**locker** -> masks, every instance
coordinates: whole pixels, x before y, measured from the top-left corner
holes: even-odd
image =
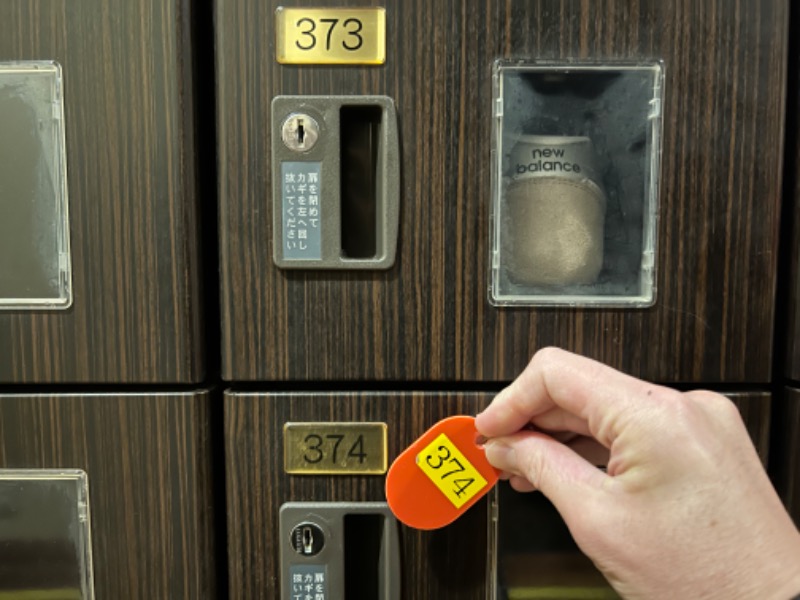
[[[195,168],[194,119],[191,68],[191,3],[182,1],[126,0],[107,2],[84,0],[65,2],[10,0],[0,5],[0,66],[11,62],[52,61],[61,67],[66,172],[70,250],[60,259],[71,266],[72,304],[45,310],[0,306],[0,383],[89,383],[198,382],[204,375],[204,352],[201,344]],[[0,119],[0,143],[5,161],[16,158],[22,164],[1,173],[0,212],[6,225],[18,215],[36,220],[25,191],[24,169],[37,170],[35,153],[25,160],[18,138],[26,134],[17,118]],[[31,280],[39,246],[46,246],[52,233],[45,231],[41,240],[25,233],[25,221],[18,226],[2,230],[4,259],[0,264],[0,301],[13,294],[42,293],[28,289],[24,278],[16,289],[5,290],[16,274]],[[13,246],[5,246],[17,231],[22,232]],[[7,117],[14,103],[6,102],[2,113]]]
[[[214,513],[216,509],[211,468],[210,415],[211,395],[205,391],[189,392],[145,393],[28,394],[18,393],[0,395],[0,469],[83,469],[88,481],[95,598],[216,598],[217,586],[214,553],[215,536]],[[42,556],[42,548],[33,554],[34,563],[19,564],[17,573],[32,569]],[[2,576],[0,589],[7,591],[12,582]],[[42,583],[41,575],[33,583]]]
[[[289,22],[290,42],[276,36],[287,32],[280,1],[216,0],[223,379],[232,381],[371,380],[410,381],[509,381],[537,349],[552,344],[587,355],[638,376],[665,383],[764,382],[770,381],[781,180],[781,143],[783,131],[788,1],[751,3],[733,0],[717,5],[683,2],[596,3],[528,1],[483,4],[469,1],[385,3],[385,63],[363,65],[295,64],[276,55],[283,45],[310,46],[308,15]],[[492,192],[493,65],[497,59],[535,61],[564,66],[564,60],[596,65],[663,60],[662,132],[654,268],[655,304],[651,307],[497,307],[490,302],[490,220]],[[345,187],[359,168],[376,179],[367,209],[352,216],[335,204],[329,251],[339,258],[357,257],[340,270],[317,264],[315,268],[286,268],[272,256],[284,237],[276,172],[289,161],[280,130],[293,110],[319,121],[317,147],[296,159],[338,169]],[[319,105],[319,98],[389,97],[395,106],[399,141],[398,179],[378,171],[379,159],[358,152],[377,139],[358,131],[383,132],[394,120],[362,114],[342,129],[341,113]],[[385,189],[399,185],[397,245],[393,266],[370,269],[347,244],[364,242],[366,261],[384,256],[375,244],[372,225]],[[352,167],[326,157],[325,140],[367,158]],[[340,24],[314,30],[323,44],[356,43],[338,36]],[[273,102],[296,102],[276,115]],[[328,0],[313,3],[316,8],[342,6]],[[349,9],[375,6],[367,2],[351,2]],[[357,185],[352,198],[365,198]]]
[[[493,398],[493,392],[250,392],[228,391],[225,396],[225,431],[226,481],[230,597],[234,599],[293,597],[280,588],[287,571],[281,571],[281,560],[299,561],[290,547],[290,527],[281,527],[282,508],[293,503],[314,503],[308,510],[309,518],[325,520],[324,506],[329,503],[348,503],[346,511],[358,515],[362,503],[385,502],[383,475],[286,474],[284,467],[284,427],[286,423],[387,423],[387,449],[389,462],[435,422],[455,414],[476,414]],[[593,593],[592,597],[613,597],[607,584],[574,545],[557,513],[537,494],[517,494],[501,482],[499,497],[486,496],[449,527],[425,532],[400,526],[397,574],[388,586],[403,598],[484,599],[489,591],[504,599],[506,593],[522,594],[547,587],[583,587],[576,593]],[[381,537],[372,527],[354,525],[350,536],[344,530],[344,564],[352,554],[359,567],[355,576],[344,566],[344,575],[357,580],[345,598],[388,598],[376,592],[377,586],[364,590],[365,572],[382,567],[359,554],[361,545],[371,548],[371,537]],[[731,395],[744,417],[762,460],[766,461],[769,442],[770,395],[763,392],[744,392]],[[310,448],[319,445],[311,439],[306,446],[291,446],[290,453],[302,452],[317,460]],[[324,536],[327,544],[342,535],[335,527]],[[329,461],[336,438],[321,450]],[[498,515],[499,529],[493,526],[492,514]],[[313,555],[306,562],[313,565],[320,561]],[[340,440],[343,453],[349,440]],[[292,523],[303,524],[304,519],[298,517]],[[328,578],[335,568],[328,566]]]

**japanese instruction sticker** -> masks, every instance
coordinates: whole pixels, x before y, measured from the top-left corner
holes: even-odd
[[[286,161],[281,164],[282,190],[282,243],[284,260],[321,260],[321,162],[290,162]]]
[[[326,567],[323,565],[292,565],[290,568],[290,575],[289,596],[284,600],[333,600],[328,593]]]

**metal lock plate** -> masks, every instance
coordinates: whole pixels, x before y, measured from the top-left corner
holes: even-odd
[[[399,219],[400,179],[400,162],[397,120],[394,102],[385,96],[278,96],[272,102],[273,261],[281,269],[336,269],[345,270],[388,269],[395,263]]]
[[[298,596],[303,599],[310,593],[315,600],[334,600],[352,598],[366,598],[378,600],[399,600],[401,596],[400,553],[398,525],[387,505],[381,502],[289,502],[280,507],[280,524],[281,600],[296,600]]]

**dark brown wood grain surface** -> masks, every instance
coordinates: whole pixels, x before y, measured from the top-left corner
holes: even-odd
[[[0,312],[0,382],[196,382],[203,377],[203,351],[200,335],[194,166],[192,97],[190,93],[189,0],[5,0],[0,3],[0,61],[54,60],[62,64],[64,81],[66,143],[74,305],[66,312]]]
[[[224,378],[235,380],[283,379],[510,380],[539,346],[557,345],[592,356],[637,375],[660,381],[769,381],[783,134],[788,0],[740,0],[526,1],[464,0],[383,2],[387,12],[387,61],[383,67],[282,67],[275,62],[274,7],[303,5],[296,1],[218,0],[217,25]],[[664,137],[658,237],[656,306],[645,310],[497,309],[488,304],[491,65],[495,58],[619,60],[663,59],[666,68]],[[397,265],[387,272],[350,273],[279,270],[272,263],[270,143],[270,101],[278,94],[386,94],[396,101],[401,130],[402,201]],[[318,0],[313,5],[340,5],[336,0]]]
[[[796,85],[792,85],[787,98],[788,110],[792,117],[787,119],[786,142],[787,147],[785,168],[786,174],[785,201],[790,209],[785,212],[784,219],[790,219],[791,227],[790,242],[786,249],[790,254],[790,259],[786,263],[789,268],[787,280],[789,285],[785,288],[781,288],[779,292],[787,295],[786,352],[783,368],[784,375],[795,382],[800,381],[800,121],[797,117],[800,112],[800,88]],[[796,65],[800,60],[800,45],[797,41],[800,37],[800,13],[792,12],[790,25],[792,40],[790,48],[792,64]]]
[[[387,59],[384,67],[279,66],[275,61],[274,11],[279,0],[217,0],[218,101],[224,377],[231,380],[510,380],[541,345],[558,345],[593,357],[637,375],[665,382],[767,382],[770,378],[783,133],[788,0],[744,1],[641,0],[637,1],[462,0],[383,2],[354,0],[347,5],[385,5],[387,16]],[[496,58],[618,60],[663,59],[665,66],[664,130],[657,256],[657,303],[653,308],[636,310],[494,309],[488,302],[491,66]],[[272,263],[270,101],[278,94],[386,94],[396,101],[400,125],[402,200],[397,264],[387,272],[281,271]],[[291,5],[342,5],[338,0],[299,0]]]
[[[385,422],[388,426],[388,450],[390,462],[433,424],[445,417],[458,414],[475,414],[491,400],[492,393],[274,393],[229,393],[225,397],[226,490],[227,497],[230,598],[234,600],[277,598],[280,590],[278,545],[279,507],[288,501],[385,501],[384,486],[385,478],[381,476],[290,476],[283,472],[282,432],[284,423],[291,421],[334,421]],[[451,526],[430,532],[416,531],[401,525],[402,595],[406,600],[449,599],[455,600],[484,599],[486,586],[487,530],[488,504],[482,500]],[[771,396],[766,393],[737,393],[731,396],[741,411],[762,458],[766,459]]]
[[[0,395],[0,468],[80,468],[88,473],[95,592],[98,599],[183,599],[216,598],[211,465],[210,428],[210,398],[207,392],[162,394]]]
[[[779,465],[777,472],[773,473],[778,490],[796,524],[800,528],[800,390],[795,388],[786,388],[780,404],[774,407],[778,417],[775,421],[776,425],[773,435],[778,438],[776,446],[781,449],[781,455],[775,457],[775,463]]]

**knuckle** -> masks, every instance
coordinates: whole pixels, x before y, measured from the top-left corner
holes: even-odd
[[[534,354],[530,362],[531,366],[532,366],[544,369],[564,359],[566,351],[554,346],[549,346],[540,349]]]
[[[694,390],[684,394],[685,400],[689,403],[718,419],[733,420],[739,420],[741,417],[738,409],[734,403],[727,397],[717,393],[706,390]]]

